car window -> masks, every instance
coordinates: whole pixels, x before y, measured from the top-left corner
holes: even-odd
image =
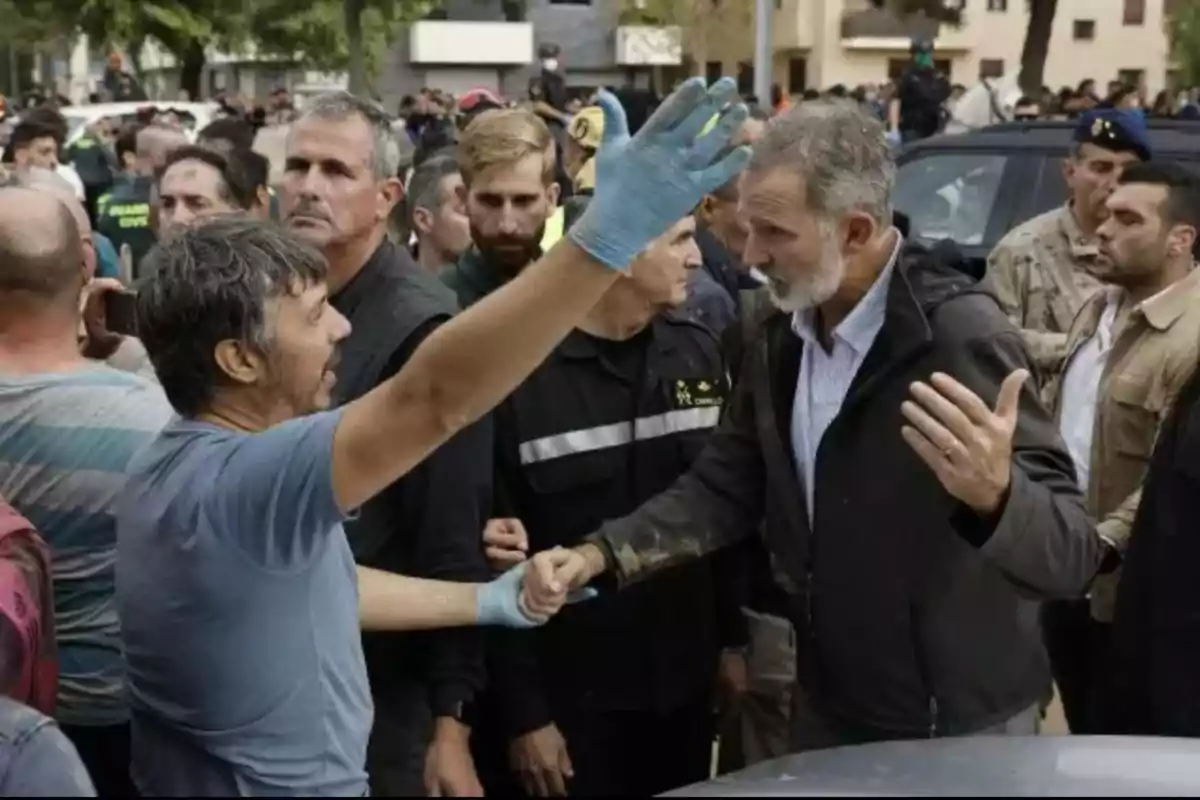
[[[947,239],[966,246],[983,244],[1007,160],[1007,156],[995,153],[932,152],[900,165],[898,170],[894,198],[896,208],[910,219],[910,236],[929,242]]]
[[[1061,158],[1046,158],[1042,166],[1036,191],[1032,193],[1032,204],[1027,210],[1027,216],[1031,218],[1062,205],[1067,199],[1068,191],[1063,173],[1063,163]]]

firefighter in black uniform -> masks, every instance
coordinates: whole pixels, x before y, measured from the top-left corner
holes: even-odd
[[[889,111],[889,123],[892,130],[897,131],[904,143],[936,135],[942,126],[944,121],[944,105],[950,94],[949,80],[935,68],[932,42],[924,39],[914,39],[911,46],[912,61],[899,79],[896,97]]]
[[[498,513],[523,522],[531,553],[558,545],[571,546],[604,521],[629,513],[683,474],[704,446],[720,415],[728,384],[717,338],[708,329],[670,311],[685,301],[688,271],[701,263],[690,216],[680,222],[633,262],[629,278],[617,282],[590,316],[496,412]],[[514,776],[529,795],[647,796],[708,778],[714,729],[714,688],[720,629],[713,585],[713,560],[670,572],[663,581],[578,603],[540,631],[510,637],[496,631],[491,663],[489,739],[477,752],[481,777],[489,794],[510,794]],[[508,755],[508,765],[487,764],[496,752]]]

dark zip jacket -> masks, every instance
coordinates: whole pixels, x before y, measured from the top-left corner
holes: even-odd
[[[687,475],[630,515],[603,525],[591,539],[605,550],[621,585],[701,554],[759,534],[770,554],[774,581],[784,593],[797,632],[798,678],[824,718],[849,741],[972,733],[999,723],[1039,703],[1051,681],[1038,625],[1038,600],[1082,595],[1101,562],[1102,548],[1074,480],[1072,465],[1051,419],[1028,385],[1022,395],[1009,491],[995,519],[981,519],[947,493],[932,472],[901,439],[901,405],[909,396],[909,385],[937,371],[949,373],[993,405],[1003,378],[1030,363],[1017,330],[1008,322],[996,301],[960,270],[955,253],[930,253],[916,246],[906,248],[889,284],[885,322],[818,449],[815,471],[815,513],[810,524],[791,446],[790,426],[803,345],[782,313],[767,320],[751,348],[723,424]]]

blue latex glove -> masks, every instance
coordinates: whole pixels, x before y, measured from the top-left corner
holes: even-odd
[[[885,136],[886,140],[893,148],[899,148],[902,144],[902,138],[900,133],[896,131],[888,131]]]
[[[494,625],[512,628],[531,628],[540,626],[545,620],[531,618],[522,611],[519,601],[523,578],[529,562],[523,562],[506,571],[493,580],[480,586],[477,592],[476,625]],[[568,604],[589,599],[596,596],[597,591],[589,587],[569,592],[567,599]]]
[[[745,146],[717,159],[747,117],[747,109],[738,100],[736,82],[725,77],[707,89],[703,78],[692,78],[665,100],[634,138],[629,136],[626,115],[615,95],[601,90],[596,101],[604,113],[604,132],[596,160],[596,183],[594,195],[583,215],[567,235],[573,242],[601,262],[614,269],[625,270],[633,258],[670,227],[692,211],[706,194],[727,182],[745,167],[751,154]],[[714,116],[719,115],[718,122],[701,135]]]

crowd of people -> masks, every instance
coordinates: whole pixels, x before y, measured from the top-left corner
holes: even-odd
[[[980,284],[963,270],[953,245],[911,242],[892,206],[895,142],[921,133],[888,88],[743,104],[732,81],[689,80],[663,103],[636,91],[566,97],[557,50],[546,49],[528,100],[514,105],[488,90],[406,98],[398,118],[344,91],[317,96],[298,110],[278,95],[270,123],[233,106],[189,140],[178,119],[160,112],[119,129],[104,121],[68,150],[62,116],[48,106],[24,113],[9,139],[0,202],[0,491],[0,732],[0,789],[46,795],[650,795],[709,778],[716,739],[721,772],[793,752],[890,739],[1036,732],[1056,683],[1073,732],[1197,736],[1190,563],[1200,297],[1191,255],[1200,225],[1200,178],[1150,152],[1144,114],[1122,101],[1037,111],[1078,116],[1064,163],[1070,201],[1006,235]],[[256,131],[285,126],[278,166],[255,149]],[[895,97],[928,63],[920,47]]]

